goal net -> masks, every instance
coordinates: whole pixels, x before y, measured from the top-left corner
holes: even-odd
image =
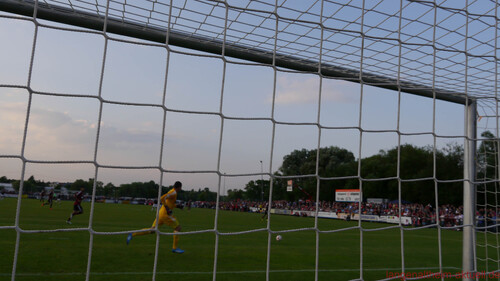
[[[498,207],[499,142],[497,71],[498,1],[448,0],[352,1],[330,0],[301,1],[283,0],[131,0],[0,0],[0,174],[6,184],[0,205],[0,241],[3,265],[0,276],[14,280],[46,276],[61,280],[74,276],[85,280],[124,279],[235,280],[245,278],[263,280],[391,280],[432,278],[451,279],[499,278],[500,260],[497,213]],[[151,226],[161,196],[179,179],[187,195],[197,193],[192,210],[176,213],[183,228],[178,235],[185,254],[174,256],[170,253],[173,233],[167,228],[154,227],[154,235],[125,244],[127,234]],[[64,224],[73,207],[65,200],[51,212],[37,207],[41,184],[47,190],[57,186],[60,197],[72,200],[75,187],[84,187],[88,195],[83,212],[72,225]],[[149,202],[153,207],[133,206]],[[72,187],[65,194],[60,186]],[[10,183],[16,191],[7,193]]]

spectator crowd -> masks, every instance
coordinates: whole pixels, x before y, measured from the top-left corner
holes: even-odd
[[[463,206],[454,206],[449,204],[441,205],[437,213],[432,204],[423,205],[425,204],[411,203],[401,204],[401,211],[398,203],[370,203],[362,202],[359,209],[359,202],[338,202],[320,201],[318,205],[320,212],[333,212],[337,214],[348,214],[352,216],[357,214],[368,215],[385,216],[406,217],[411,217],[412,225],[416,227],[436,224],[436,213],[439,217],[439,222],[442,227],[453,227],[463,225]],[[268,206],[268,202],[259,202],[244,200],[237,200],[226,202],[220,202],[218,207],[222,210],[245,212],[249,212],[256,209],[264,212]],[[316,203],[308,200],[302,200],[293,202],[282,200],[272,201],[271,208],[274,209],[300,211],[316,211]],[[489,208],[479,208],[476,212],[476,221],[478,227],[482,227],[497,224],[497,210]],[[193,207],[204,208],[215,208],[216,202],[203,202],[199,201],[191,203]]]

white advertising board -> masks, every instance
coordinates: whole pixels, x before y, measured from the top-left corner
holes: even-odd
[[[337,189],[335,193],[336,194],[335,197],[336,202],[359,202],[360,198],[360,190],[358,189]]]

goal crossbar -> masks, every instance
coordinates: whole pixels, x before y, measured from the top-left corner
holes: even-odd
[[[350,81],[392,90],[401,91],[412,94],[460,104],[470,104],[476,99],[466,94],[396,79],[325,63],[321,63],[321,69],[318,61],[304,59],[272,52],[253,47],[193,34],[143,25],[130,21],[108,17],[106,21],[104,17],[84,11],[30,0],[0,0],[0,10],[7,12],[30,17],[34,15],[35,5],[37,5],[36,17],[42,19],[103,32],[106,22],[106,32],[163,44],[166,42],[168,33],[168,44],[175,46],[221,55],[223,50],[225,56],[284,68],[297,71],[313,73],[320,73],[322,76]]]

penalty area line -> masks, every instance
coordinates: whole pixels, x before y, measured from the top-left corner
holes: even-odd
[[[67,273],[16,273],[16,276],[24,277],[35,276],[85,276],[85,273],[79,272]],[[90,275],[98,276],[115,275],[152,275],[154,272],[91,272]],[[213,274],[212,270],[203,272],[157,272],[157,275],[188,275],[192,274],[197,275],[206,275]],[[266,270],[247,270],[243,271],[217,271],[216,274],[249,274],[256,273],[254,274],[266,273]],[[270,270],[269,273],[283,273],[306,272],[315,272],[315,269],[298,269],[292,270],[284,269],[278,270]],[[318,272],[359,272],[359,268],[354,269],[319,269]],[[402,269],[398,268],[367,268],[362,271],[389,271],[398,272]],[[407,272],[410,270],[439,270],[439,267],[416,267],[412,268],[405,268]],[[444,267],[441,269],[460,270],[460,268],[454,267]],[[0,273],[0,276],[11,276],[11,273]]]

